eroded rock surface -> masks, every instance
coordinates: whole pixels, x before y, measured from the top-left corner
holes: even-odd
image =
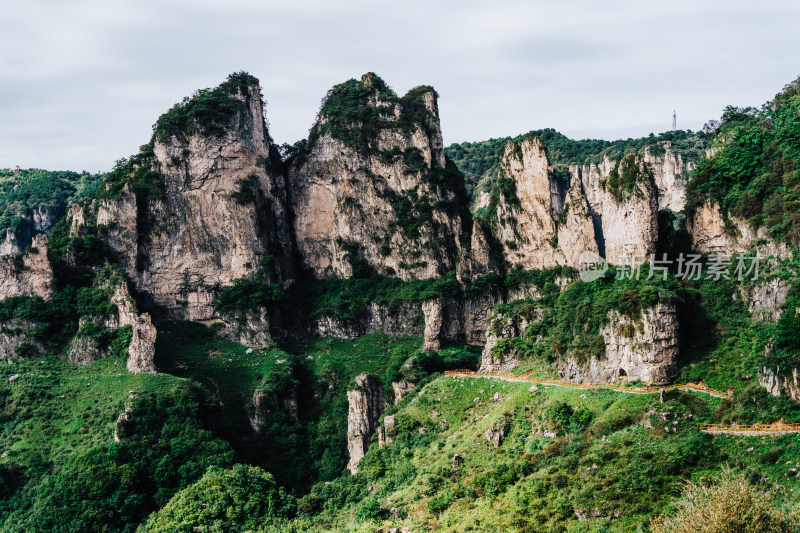
[[[352,474],[356,474],[358,464],[365,454],[369,447],[370,441],[378,426],[378,422],[385,407],[382,384],[378,377],[370,374],[361,374],[355,378],[356,388],[347,392],[348,404],[348,426],[347,437],[349,457],[348,468]]]
[[[31,248],[20,257],[12,256],[0,256],[0,299],[16,296],[38,296],[46,300],[50,298],[54,292],[52,267],[48,257],[47,249],[48,241],[47,236],[41,235],[34,238]]]
[[[605,346],[605,354],[601,357],[591,357],[588,361],[580,362],[572,358],[567,360],[562,370],[564,378],[575,381],[606,382],[622,379],[639,380],[645,383],[657,385],[669,383],[676,369],[679,346],[677,311],[675,304],[670,302],[661,302],[643,311],[640,319],[636,320],[614,311],[609,314],[609,322],[601,331]]]
[[[431,87],[419,87],[400,99],[376,76],[371,73],[336,87],[330,92],[313,129],[307,152],[292,166],[289,179],[291,208],[294,213],[294,229],[302,263],[319,278],[352,276],[355,265],[406,280],[436,277],[454,269],[461,245],[460,199],[448,176],[458,176],[455,167],[445,159],[440,129],[436,94]],[[358,92],[363,99],[356,104],[350,101],[341,105],[361,105],[365,115],[376,116],[370,124],[345,123],[328,108],[337,105],[337,95],[342,91]]]
[[[800,368],[786,369],[763,367],[759,370],[759,384],[767,389],[768,392],[774,396],[779,397],[785,395],[795,401],[800,402]]]

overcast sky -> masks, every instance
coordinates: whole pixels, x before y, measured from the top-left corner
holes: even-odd
[[[759,105],[800,74],[800,2],[774,0],[560,1],[380,1],[150,0],[0,0],[0,167],[108,170],[115,160],[133,153],[150,138],[152,125],[160,114],[196,89],[218,85],[231,71],[246,70],[261,80],[272,135],[279,144],[305,138],[324,94],[332,85],[373,70],[400,94],[419,84],[431,84],[439,91],[443,133],[447,144],[516,134],[551,126],[574,138],[628,138],[669,130],[674,106],[680,129],[698,129],[709,119],[718,117],[725,105]]]

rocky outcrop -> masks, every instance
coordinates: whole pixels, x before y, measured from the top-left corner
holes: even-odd
[[[783,308],[790,286],[789,280],[777,277],[768,280],[764,280],[751,285],[739,285],[739,290],[741,295],[748,304],[748,308],[753,317],[759,320],[775,322],[780,318],[784,310]]]
[[[386,415],[383,420],[383,424],[378,427],[378,436],[379,448],[390,444],[394,442],[396,436],[395,421],[395,416],[391,415]]]
[[[274,343],[270,334],[270,321],[267,309],[261,308],[245,312],[233,317],[225,317],[223,329],[218,333],[224,338],[251,348],[267,348]]]
[[[781,243],[768,239],[765,227],[754,229],[744,220],[734,216],[723,217],[717,204],[712,199],[706,199],[702,205],[696,208],[694,212],[687,220],[687,229],[692,236],[693,248],[699,252],[704,254],[728,257],[738,254],[744,254],[758,252],[761,257],[773,256],[779,259],[786,259],[791,257],[791,252],[785,243]]]
[[[297,245],[303,264],[319,278],[352,276],[355,269],[368,269],[407,280],[438,277],[454,269],[461,247],[462,232],[460,210],[466,208],[465,199],[460,196],[457,169],[445,159],[439,123],[436,92],[430,87],[419,87],[400,99],[376,75],[370,74],[334,87],[326,97],[306,149],[295,161],[290,171],[289,184]],[[340,114],[343,107],[353,114],[368,117],[365,122],[350,122]]]
[[[658,190],[658,210],[669,210],[678,214],[684,209],[686,201],[685,196],[685,191],[690,173],[696,166],[694,162],[685,160],[681,155],[672,151],[670,141],[660,141],[656,144],[643,150],[643,159],[652,171],[655,184]]]
[[[12,296],[38,296],[46,300],[54,294],[53,279],[53,271],[47,253],[47,245],[48,241],[46,236],[41,235],[34,238],[32,245],[22,256],[6,256],[0,257],[0,300]]]
[[[132,407],[128,406],[118,417],[115,422],[113,437],[114,442],[118,443],[122,443],[123,439],[130,430],[133,422],[132,418],[133,412]]]
[[[394,398],[394,405],[399,404],[403,397],[410,392],[416,387],[416,383],[405,381],[400,381],[398,382],[392,382],[392,386]]]
[[[35,332],[39,325],[38,323],[31,320],[21,319],[13,319],[0,322],[0,358],[8,359],[13,358],[26,358],[44,355],[45,351],[44,347],[35,337]]]
[[[72,364],[80,366],[90,364],[101,358],[104,355],[100,349],[96,340],[90,336],[83,333],[82,332],[87,325],[99,325],[97,320],[93,318],[82,317],[79,321],[79,331],[71,341],[67,349],[67,360]]]
[[[510,318],[502,317],[493,317],[486,335],[486,342],[483,349],[479,371],[482,372],[507,372],[519,365],[520,360],[518,355],[514,350],[502,351],[496,349],[499,342],[504,339],[510,339],[519,336],[527,324],[525,323],[519,324]]]
[[[759,371],[759,384],[767,389],[770,394],[777,397],[784,395],[795,401],[800,402],[800,369],[796,368],[785,370],[778,368],[762,367]]]
[[[154,136],[150,170],[164,182],[152,185],[146,195],[126,186],[117,194],[106,193],[107,198],[93,204],[98,225],[105,228],[106,242],[124,272],[132,279],[146,306],[155,308],[168,319],[210,322],[219,318],[212,305],[219,288],[231,284],[235,279],[252,277],[258,273],[268,282],[290,283],[294,276],[290,230],[286,209],[286,191],[284,179],[273,163],[269,153],[273,150],[265,122],[259,85],[253,77],[230,87],[234,110],[227,123],[210,132],[197,128]],[[80,209],[70,209],[72,231],[79,234],[88,217]]]
[[[22,252],[23,248],[18,239],[16,234],[9,229],[6,232],[5,240],[0,244],[0,256],[4,256],[15,255]]]
[[[608,323],[601,331],[605,346],[605,355],[601,357],[591,357],[588,361],[579,362],[572,358],[563,363],[561,371],[563,378],[574,381],[607,382],[623,379],[640,381],[652,385],[668,384],[677,367],[678,347],[678,324],[676,304],[669,302],[661,302],[643,311],[640,319],[633,319],[614,311],[609,314]]]
[[[131,325],[132,329],[132,336],[128,351],[128,355],[126,363],[127,370],[134,373],[140,373],[144,372],[155,373],[156,369],[154,361],[155,353],[155,344],[157,333],[155,326],[154,326],[148,313],[137,316],[136,319]]]
[[[371,302],[367,305],[363,313],[359,318],[344,320],[335,315],[331,316],[327,315],[318,317],[311,323],[311,330],[312,334],[322,337],[328,336],[347,339],[351,339],[363,335],[380,333],[401,336],[423,336],[426,321],[421,302],[411,302],[388,305]]]
[[[376,375],[362,374],[355,378],[356,388],[347,392],[348,404],[348,423],[347,438],[349,457],[348,468],[352,474],[356,474],[358,464],[368,450],[371,438],[378,427],[378,422],[385,407],[383,392],[383,387],[380,380]]]
[[[21,220],[15,231],[9,230],[6,231],[5,239],[0,244],[0,256],[11,255],[15,255],[23,252],[28,246],[32,245],[33,239],[40,235],[48,233],[55,223],[62,216],[64,209],[57,206],[50,206],[40,205],[29,211],[23,211],[16,214]]]
[[[463,326],[463,341],[473,345],[482,345],[487,341],[486,334],[487,322],[492,309],[500,300],[500,295],[495,292],[489,292],[484,294],[468,295],[463,302],[462,316],[460,321]]]
[[[31,215],[33,226],[34,236],[37,234],[45,234],[49,232],[55,224],[64,214],[64,209],[58,206],[49,206],[41,205],[31,211]]]
[[[564,207],[559,216],[557,238],[558,246],[564,258],[564,265],[571,266],[577,268],[582,254],[586,252],[594,256],[599,255],[600,250],[594,225],[592,213],[586,200],[582,193],[580,182],[575,182],[569,188],[565,200]]]
[[[271,414],[280,410],[286,413],[290,419],[296,422],[299,418],[298,404],[296,390],[292,387],[290,387],[279,394],[273,391],[268,391],[257,389],[254,393],[252,399],[253,410],[250,419],[250,423],[251,427],[255,433],[261,433]]]
[[[581,191],[581,185],[579,179],[565,185],[551,173],[544,147],[538,138],[527,137],[520,143],[508,141],[501,163],[498,186],[499,196],[493,228],[494,235],[499,241],[506,259],[511,264],[518,264],[527,269],[540,269],[558,265],[574,265],[582,251],[598,252],[594,229],[589,208]]]
[[[505,422],[498,425],[487,429],[484,435],[484,439],[486,443],[494,448],[499,448],[503,441],[504,441],[508,431],[508,426]]]
[[[137,199],[129,184],[125,183],[118,199],[114,200],[101,200],[97,206],[97,225],[105,229],[105,240],[110,249],[115,251],[117,262],[121,270],[131,279],[137,279],[138,233],[138,208]]]
[[[609,262],[615,264],[625,264],[636,258],[642,260],[655,251],[658,235],[658,191],[648,164],[639,156],[632,155],[617,163],[605,158],[600,165],[571,166],[573,180],[579,180],[582,184],[589,207],[599,232],[598,238],[600,253]],[[640,176],[631,190],[621,190],[615,196],[608,182],[613,173],[620,174],[622,165],[629,165]]]

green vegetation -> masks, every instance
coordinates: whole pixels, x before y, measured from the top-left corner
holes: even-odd
[[[517,369],[523,371],[545,364],[550,364],[568,354],[583,362],[593,357],[602,359],[606,348],[599,330],[609,321],[609,313],[615,311],[635,321],[639,321],[643,310],[663,301],[680,301],[682,294],[678,281],[670,275],[664,280],[662,274],[655,274],[649,280],[649,269],[644,265],[637,275],[616,277],[622,272],[612,265],[601,279],[589,282],[574,280],[562,292],[556,282],[556,278],[566,273],[560,268],[536,273],[517,270],[511,272],[505,283],[519,285],[533,280],[540,291],[542,298],[516,300],[496,306],[492,326],[496,328],[509,319],[519,324],[523,320],[528,324],[521,336],[500,341],[494,348],[499,354],[513,350],[525,360]]]
[[[224,287],[220,290],[214,302],[215,309],[223,315],[234,315],[261,308],[266,308],[283,299],[284,293],[280,284],[270,282],[268,272],[262,268],[251,278],[239,278],[233,281],[232,285]]]
[[[41,297],[20,296],[10,297],[0,301],[0,319],[5,321],[18,320],[30,321],[34,324],[33,328],[25,332],[29,338],[43,344],[49,353],[54,355],[62,353],[65,347],[78,331],[79,322],[82,318],[89,319],[80,332],[93,338],[103,351],[110,347],[114,353],[121,355],[127,354],[127,345],[125,341],[130,339],[130,329],[110,330],[98,324],[116,311],[116,307],[111,301],[115,285],[126,282],[116,266],[105,265],[94,274],[92,284],[85,286],[65,285],[46,303]]]
[[[757,482],[764,476],[782,485],[776,503],[793,502],[792,491],[800,489],[798,480],[786,472],[799,458],[795,436],[785,436],[767,440],[701,434],[693,422],[715,420],[721,401],[687,393],[668,393],[666,404],[659,404],[658,395],[631,395],[601,391],[574,391],[557,387],[529,391],[530,384],[502,382],[490,379],[442,379],[429,383],[421,393],[404,401],[394,413],[397,434],[394,444],[379,449],[375,443],[359,465],[359,474],[316,485],[310,494],[299,499],[297,526],[309,531],[353,531],[404,525],[412,530],[549,531],[635,531],[646,528],[653,515],[670,508],[671,499],[680,493],[682,479],[702,478],[728,464]],[[497,449],[489,436],[503,428],[505,436]],[[775,447],[778,454],[764,458]]]
[[[109,357],[91,365],[78,367],[48,356],[34,360],[16,360],[0,368],[0,395],[4,407],[0,413],[0,443],[5,455],[0,466],[3,496],[0,506],[0,522],[4,531],[132,531],[152,511],[165,504],[174,493],[200,477],[210,465],[228,466],[233,458],[229,445],[214,437],[204,428],[215,412],[215,405],[207,393],[192,383],[164,374],[130,374],[124,370],[125,358]],[[120,428],[123,445],[113,442],[115,420],[128,407],[132,423]]]
[[[33,211],[42,208],[50,210],[55,220],[64,214],[68,206],[96,193],[100,182],[105,178],[104,174],[93,174],[85,172],[51,171],[36,169],[0,169],[0,235],[4,236],[9,229],[23,245],[30,240],[33,233]]]
[[[249,104],[250,88],[258,85],[258,80],[247,73],[242,71],[230,75],[225,82],[213,89],[202,89],[173,107],[161,116],[153,127],[154,138],[162,142],[167,142],[172,136],[189,136],[196,133],[214,136],[220,136],[224,134],[234,114],[239,111],[243,103],[236,96],[241,95],[245,98],[245,102]]]
[[[413,337],[394,337],[383,335],[366,335],[354,340],[332,339],[304,339],[279,349],[249,350],[242,346],[219,338],[211,328],[187,322],[171,324],[159,331],[156,348],[156,364],[160,370],[198,382],[214,393],[220,403],[221,416],[216,427],[217,433],[234,447],[237,461],[258,466],[275,476],[280,485],[293,490],[306,491],[314,480],[332,480],[341,475],[347,463],[346,431],[347,407],[346,390],[353,388],[355,375],[372,372],[382,378],[387,398],[391,402],[391,380],[425,378],[429,374],[456,367],[476,367],[478,355],[466,347],[456,346],[437,354],[420,353],[421,339]],[[269,411],[259,434],[254,435],[251,420],[255,412],[253,397],[256,390],[262,393]],[[414,362],[404,367],[411,358]]]
[[[632,197],[644,198],[642,188],[648,189],[654,186],[652,172],[647,165],[641,166],[640,160],[635,153],[630,153],[617,162],[607,178],[600,182],[601,187],[609,192],[616,201],[620,203],[627,200]]]
[[[800,144],[800,79],[790,84],[771,102],[766,104],[760,109],[727,107],[719,121],[709,125],[710,146],[718,150],[713,156],[700,162],[687,187],[687,213],[691,213],[708,198],[719,204],[723,213],[743,218],[756,228],[763,226],[771,237],[789,242],[797,247],[800,241]]]
[[[209,531],[251,531],[273,527],[293,517],[296,505],[294,499],[275,483],[273,476],[257,467],[236,464],[232,469],[225,470],[212,466],[201,479],[178,493],[161,509],[148,519],[143,531],[168,531],[190,533],[199,529]]]
[[[745,533],[765,533],[794,532],[800,530],[800,518],[795,510],[792,514],[775,506],[776,495],[773,489],[762,490],[754,485],[744,473],[735,473],[726,468],[714,482],[709,484],[691,482],[686,485],[681,496],[674,504],[675,509],[673,513],[662,521],[655,521],[652,528],[653,533],[725,533],[735,531]]]
[[[350,278],[309,281],[299,286],[289,299],[294,302],[303,301],[309,302],[309,317],[313,319],[320,316],[332,316],[345,323],[362,318],[369,303],[387,304],[391,310],[406,302],[418,302],[443,296],[456,296],[460,289],[453,271],[443,277],[412,281],[404,281],[400,279],[375,275],[361,278]]]
[[[163,175],[155,169],[156,161],[152,142],[141,147],[139,153],[127,159],[121,159],[116,162],[114,167],[100,187],[99,197],[106,199],[116,199],[120,197],[124,186],[128,184],[137,196],[137,200],[141,200],[147,204],[147,200],[151,198],[163,198],[165,185]]]
[[[413,89],[401,98],[379,77],[373,73],[367,73],[359,80],[351,79],[332,88],[323,99],[318,122],[311,131],[307,148],[311,149],[320,137],[328,135],[343,142],[349,147],[367,153],[376,148],[375,144],[382,129],[396,130],[408,134],[420,126],[427,134],[433,130],[433,124],[438,123],[438,117],[427,108],[425,100],[430,93],[436,98],[436,92],[430,86],[421,86]],[[400,108],[399,118],[395,116],[395,108],[398,104]]]

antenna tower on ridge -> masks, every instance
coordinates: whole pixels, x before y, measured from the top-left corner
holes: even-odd
[[[672,129],[672,131],[676,131],[677,129],[677,118],[676,111],[674,108],[673,112]]]

